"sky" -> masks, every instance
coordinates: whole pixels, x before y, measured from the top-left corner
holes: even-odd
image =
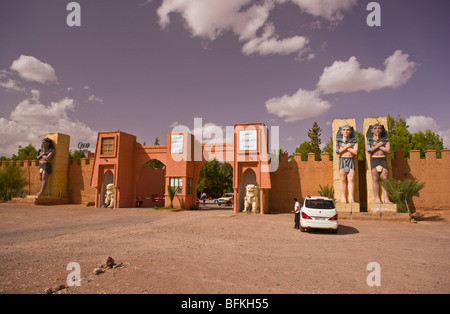
[[[307,134],[315,121],[322,129],[322,142],[326,144],[332,132],[331,125],[334,119],[355,118],[357,130],[362,131],[364,118],[375,116],[400,115],[407,120],[411,132],[430,129],[443,137],[445,146],[450,148],[450,18],[450,2],[446,0],[377,0],[378,8],[367,7],[372,1],[362,0],[78,0],[78,8],[68,7],[71,1],[56,0],[0,0],[0,156],[11,157],[22,146],[32,144],[37,148],[46,133],[60,132],[71,136],[71,148],[75,149],[81,141],[95,147],[98,132],[119,130],[135,135],[140,143],[150,145],[159,137],[161,145],[167,143],[167,134],[180,124],[194,131],[194,118],[201,118],[203,127],[217,127],[225,133],[226,127],[239,123],[263,122],[270,130],[279,127],[279,147],[292,153],[299,144],[308,139]],[[370,26],[376,12],[381,26]]]

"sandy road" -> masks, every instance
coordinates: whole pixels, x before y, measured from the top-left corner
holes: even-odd
[[[141,208],[119,209],[98,209],[75,205],[53,206],[35,206],[16,204],[0,204],[0,293],[43,293],[46,288],[65,283],[70,271],[66,270],[67,263],[78,262],[81,268],[81,286],[65,288],[61,293],[292,293],[450,293],[450,212],[426,212],[419,223],[340,220],[340,229],[337,235],[318,231],[303,233],[293,229],[293,214],[270,215],[234,214],[228,209],[173,212]],[[367,264],[377,262],[381,268],[381,286],[368,287],[366,280],[368,275]],[[93,270],[105,261],[111,255],[117,263],[123,263],[124,268],[110,269],[99,275],[93,275]]]

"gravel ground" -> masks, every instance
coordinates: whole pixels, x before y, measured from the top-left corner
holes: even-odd
[[[335,235],[322,231],[303,233],[293,229],[293,214],[262,215],[252,214],[233,214],[230,208],[189,211],[172,211],[141,208],[117,209],[98,209],[79,205],[39,206],[20,204],[0,204],[0,293],[40,294],[51,291],[64,294],[105,293],[187,293],[200,294],[221,293],[234,294],[360,293],[450,293],[450,211],[428,211],[421,213],[418,223],[395,221],[368,221],[341,219],[339,232]],[[67,286],[66,280],[74,269],[66,266],[73,261],[80,265],[81,286]],[[380,265],[380,286],[368,286],[366,278],[373,278],[367,267],[372,261]],[[106,269],[105,265],[107,257],[113,257],[116,267]]]

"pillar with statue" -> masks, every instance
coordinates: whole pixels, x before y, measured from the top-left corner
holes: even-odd
[[[385,180],[392,177],[392,167],[390,155],[390,144],[388,134],[388,125],[386,117],[373,117],[364,119],[364,126],[366,161],[367,198],[368,206],[368,211],[396,211],[397,206],[390,201],[387,191],[380,185],[380,179]]]
[[[36,195],[32,195],[28,197],[34,199],[35,204],[42,205],[49,205],[70,203],[71,199],[68,195],[68,167],[69,159],[70,137],[69,135],[58,133],[50,133],[45,135],[45,137],[42,141],[42,145],[35,159],[39,162],[40,191],[36,191]]]
[[[334,155],[333,162],[333,186],[335,194],[336,203],[336,207],[339,212],[360,212],[358,169],[358,162],[357,158],[358,152],[358,142],[356,132],[357,131],[355,119],[335,119],[332,124],[333,144],[333,151]]]

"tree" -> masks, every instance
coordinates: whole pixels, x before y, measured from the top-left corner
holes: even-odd
[[[10,200],[14,192],[15,194],[19,193],[19,190],[26,186],[28,182],[24,177],[22,169],[16,166],[8,166],[0,171],[0,202],[4,202]]]
[[[153,145],[161,145],[159,144],[159,140],[158,136],[155,140]]]
[[[315,123],[314,121],[312,129],[308,129],[308,137],[310,138],[310,142],[312,151],[315,155],[315,160],[320,160],[321,158],[321,147],[320,149],[321,144],[321,140],[320,138],[322,130],[318,125],[316,121]]]
[[[165,165],[160,161],[156,159],[152,159],[146,163],[145,166],[159,169],[164,169],[165,167]]]
[[[69,159],[79,159],[86,158],[85,152],[82,150],[70,150],[69,153]]]
[[[394,151],[403,151],[406,158],[408,158],[410,150],[420,150],[420,154],[422,158],[425,157],[425,150],[436,150],[438,159],[441,157],[441,152],[444,148],[443,143],[443,139],[437,134],[430,130],[420,131],[411,134],[408,129],[409,127],[404,119],[399,114],[395,120],[392,116],[388,115],[389,140],[391,145],[391,158],[394,158]]]
[[[405,157],[409,157],[409,152],[412,148],[411,141],[412,137],[408,129],[409,126],[407,125],[405,120],[399,115],[394,119],[392,116],[388,115],[388,122],[389,140],[391,148],[391,158],[393,159],[395,155],[395,151],[403,151],[405,156]]]
[[[295,150],[295,153],[300,153],[301,155],[301,160],[303,161],[307,161],[308,159],[308,153],[312,153],[313,151],[313,149],[311,144],[309,141],[305,141],[299,145]]]
[[[18,154],[16,155],[14,154],[11,159],[14,160],[33,160],[36,158],[37,152],[36,148],[31,144],[30,144],[25,147],[23,147],[19,145],[18,150]]]
[[[201,193],[204,192],[209,196],[216,198],[221,196],[225,193],[233,191],[233,170],[231,165],[225,162],[225,163],[220,162],[215,159],[208,162],[201,168],[197,186],[197,191]]]
[[[333,141],[333,136],[331,135],[323,150],[323,152],[328,153],[330,157],[330,161],[333,161],[334,156]]]
[[[441,159],[441,152],[444,148],[443,143],[443,139],[437,134],[427,129],[425,132],[419,131],[412,135],[411,143],[413,150],[420,150],[420,155],[424,159],[426,150],[437,150],[437,157]]]
[[[365,139],[364,134],[358,131],[356,131],[357,138],[358,144],[358,154],[357,159],[360,160],[365,160]]]

